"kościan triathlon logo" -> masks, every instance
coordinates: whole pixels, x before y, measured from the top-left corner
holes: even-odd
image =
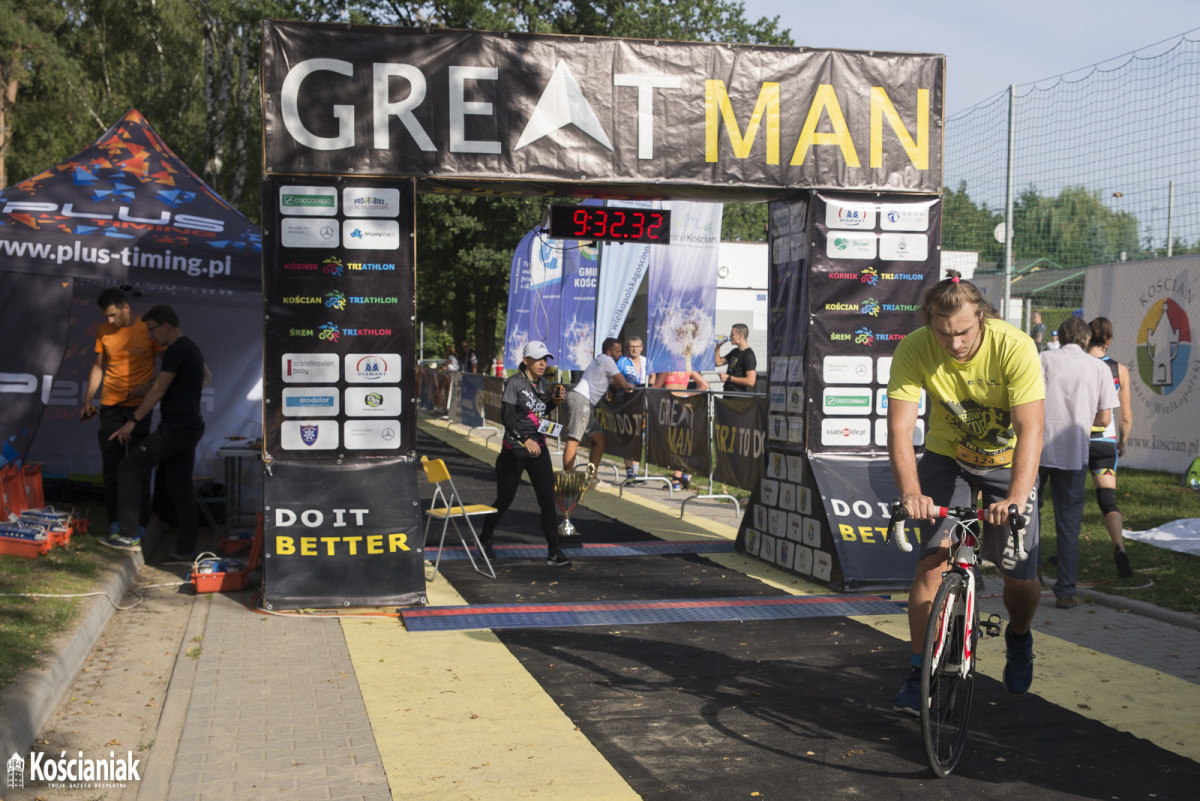
[[[1184,309],[1172,299],[1154,302],[1138,328],[1137,341],[1137,368],[1142,381],[1154,393],[1164,396],[1169,395],[1181,385],[1187,377],[1192,343],[1192,336],[1188,317]]]

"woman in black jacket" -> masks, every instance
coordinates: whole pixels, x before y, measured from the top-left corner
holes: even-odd
[[[530,341],[523,351],[523,362],[516,373],[506,381],[502,396],[502,418],[505,429],[500,453],[496,460],[497,496],[492,505],[499,511],[488,517],[483,527],[481,540],[487,555],[492,558],[493,536],[498,522],[515,498],[522,472],[526,472],[534,489],[540,509],[541,526],[548,545],[547,564],[554,566],[566,566],[572,562],[560,551],[557,527],[557,510],[554,498],[554,472],[546,441],[546,434],[555,434],[562,425],[546,419],[546,414],[563,399],[557,386],[555,396],[549,394],[544,376],[548,359],[554,358],[541,341]]]

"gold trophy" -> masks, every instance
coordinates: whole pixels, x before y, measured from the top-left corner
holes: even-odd
[[[590,473],[571,471],[556,471],[554,477],[554,489],[556,505],[563,514],[563,519],[558,528],[560,539],[560,547],[582,547],[582,537],[568,516],[573,512],[590,482]]]

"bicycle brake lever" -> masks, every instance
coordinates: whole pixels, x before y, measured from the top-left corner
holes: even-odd
[[[898,498],[892,500],[892,514],[889,523],[889,535],[901,551],[907,553],[911,552],[914,546],[906,539],[904,522],[907,516],[907,512]]]
[[[1010,504],[1008,511],[1009,515],[1009,525],[1014,547],[1014,557],[1018,562],[1027,560],[1027,554],[1024,548],[1023,541],[1023,536],[1028,522],[1025,517],[1020,514],[1017,504]]]

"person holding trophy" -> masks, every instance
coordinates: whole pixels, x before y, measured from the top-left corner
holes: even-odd
[[[546,418],[548,412],[565,398],[565,387],[558,383],[551,392],[544,377],[548,359],[554,358],[542,341],[529,341],[524,348],[523,361],[516,373],[506,381],[502,395],[502,417],[504,433],[501,449],[495,463],[498,494],[492,504],[498,513],[488,516],[482,530],[481,542],[489,558],[493,558],[493,540],[496,527],[516,496],[522,473],[526,473],[534,490],[540,510],[540,524],[548,545],[547,564],[554,566],[567,566],[572,561],[561,552],[555,497],[554,472],[546,440],[547,435],[558,436],[562,425]]]

